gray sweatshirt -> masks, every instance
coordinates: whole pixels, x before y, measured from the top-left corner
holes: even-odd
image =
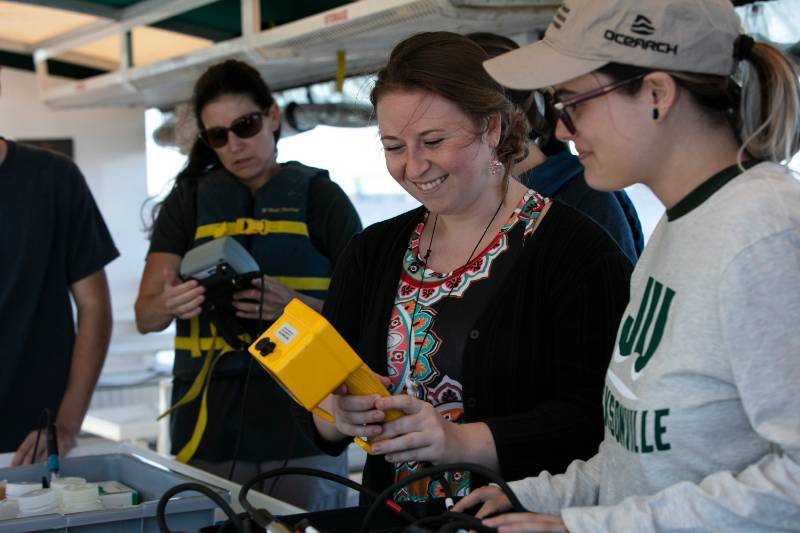
[[[546,473],[512,483],[513,490],[529,510],[561,515],[570,531],[800,531],[800,181],[779,164],[761,163],[740,174],[735,167],[721,171],[664,215],[638,263],[631,279],[631,299],[622,320],[602,399],[606,435],[597,455],[587,461],[574,461],[562,476]]]

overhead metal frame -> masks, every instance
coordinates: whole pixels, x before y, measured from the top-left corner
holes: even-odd
[[[463,33],[474,31],[493,31],[507,35],[525,33],[545,28],[561,0],[361,0],[266,30],[261,30],[260,0],[240,0],[242,35],[194,52],[144,65],[131,65],[129,32],[135,27],[152,24],[210,3],[216,0],[148,0],[123,9],[119,19],[102,21],[39,44],[34,51],[34,60],[41,98],[50,106],[59,108],[119,105],[139,105],[169,107],[190,97],[194,81],[211,64],[231,57],[248,61],[261,71],[273,89],[282,89],[333,78],[335,74],[337,50],[345,50],[347,75],[356,75],[376,70],[385,62],[389,52],[396,42],[417,31],[448,30]],[[112,72],[73,82],[52,79],[47,72],[47,59],[65,54],[76,47],[112,35],[120,36],[120,67]]]
[[[93,42],[109,36],[120,36],[136,27],[149,25],[202,6],[216,2],[218,0],[147,0],[118,10],[118,18],[107,20],[102,19],[90,25],[77,28],[69,32],[38,43],[34,47],[37,54],[47,57],[52,57],[85,44]]]
[[[70,11],[87,15],[113,20],[119,20],[123,15],[123,8],[114,7],[82,0],[17,0],[27,4]]]

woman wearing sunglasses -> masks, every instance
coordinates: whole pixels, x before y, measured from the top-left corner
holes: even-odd
[[[514,89],[552,86],[560,119],[556,135],[575,142],[591,186],[611,191],[640,181],[650,187],[667,208],[632,275],[630,302],[621,322],[601,401],[606,430],[599,452],[587,461],[574,461],[564,475],[547,473],[512,483],[513,490],[532,513],[504,514],[484,521],[501,532],[546,531],[796,531],[800,523],[800,334],[800,182],[785,165],[800,148],[800,89],[797,69],[775,48],[745,36],[731,2],[724,0],[566,0],[542,41],[484,63],[490,75]],[[460,502],[459,510],[484,501],[479,517],[509,509],[508,500],[489,487]]]
[[[176,319],[176,336],[171,429],[172,451],[179,459],[240,482],[293,458],[292,463],[346,474],[346,458],[325,457],[298,431],[291,414],[291,400],[260,370],[251,371],[252,361],[244,350],[252,336],[267,326],[295,296],[316,309],[321,309],[333,267],[351,236],[361,229],[359,218],[344,192],[330,180],[326,171],[293,162],[278,164],[275,150],[280,133],[280,112],[266,84],[257,71],[245,63],[230,60],[211,67],[199,78],[194,88],[193,105],[200,133],[186,164],[157,214],[136,307],[137,326],[141,332],[161,331]],[[224,302],[212,302],[206,288],[196,281],[177,278],[182,257],[198,245],[226,236],[236,240],[248,250],[264,273]],[[270,487],[274,496],[307,509],[341,506],[344,502],[335,486],[310,478],[299,478]]]

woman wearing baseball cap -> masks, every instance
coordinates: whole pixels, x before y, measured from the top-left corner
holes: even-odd
[[[784,165],[800,147],[800,90],[797,69],[776,49],[742,34],[740,22],[729,0],[565,0],[542,41],[485,62],[486,70],[498,81],[514,89],[552,88],[559,119],[556,135],[575,142],[590,186],[612,191],[640,181],[652,189],[667,208],[632,275],[630,301],[619,328],[602,398],[605,436],[597,454],[587,461],[574,461],[563,475],[544,473],[512,483],[512,487],[530,513],[503,514],[484,521],[500,531],[794,531],[800,524],[800,333],[800,181]],[[509,509],[508,500],[494,487],[474,491],[455,510],[484,502],[478,516],[483,517]]]

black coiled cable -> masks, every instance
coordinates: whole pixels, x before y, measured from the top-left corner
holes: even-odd
[[[261,473],[248,480],[242,487],[239,493],[239,502],[249,517],[263,528],[267,529],[272,525],[278,525],[274,516],[265,509],[255,509],[247,499],[248,492],[257,484],[267,479],[285,475],[302,475],[322,478],[344,485],[365,495],[373,501],[366,513],[362,522],[360,531],[364,533],[368,531],[370,522],[381,505],[385,505],[409,523],[406,532],[430,531],[425,527],[440,525],[436,531],[442,533],[466,529],[482,532],[490,532],[496,530],[483,525],[480,519],[464,513],[447,512],[434,517],[416,518],[389,499],[395,491],[417,480],[436,476],[451,470],[466,470],[479,475],[497,484],[509,499],[515,512],[527,512],[506,482],[497,474],[484,466],[468,463],[455,463],[429,467],[425,470],[408,476],[388,487],[379,494],[345,477],[328,472],[311,468],[289,467],[276,469]],[[197,483],[183,483],[168,490],[161,496],[156,511],[157,522],[161,533],[171,533],[166,523],[165,514],[167,504],[173,495],[186,491],[197,491],[207,496],[218,505],[228,517],[232,526],[242,533],[246,530],[244,520],[234,512],[230,505],[210,487]]]
[[[363,520],[361,527],[361,533],[367,533],[369,523],[379,506],[380,502],[387,500],[397,490],[417,480],[432,477],[444,472],[454,470],[465,470],[476,473],[497,484],[508,497],[515,511],[520,512],[526,512],[526,511],[506,482],[495,472],[481,465],[469,463],[453,463],[429,467],[424,470],[405,477],[388,487],[382,492],[377,497],[368,510]]]
[[[324,471],[311,468],[293,467],[285,467],[261,473],[250,479],[241,489],[239,493],[239,501],[243,509],[255,519],[262,527],[266,527],[257,517],[258,514],[265,514],[270,520],[274,520],[273,516],[265,510],[257,510],[251,505],[247,499],[247,494],[252,488],[256,484],[270,478],[285,475],[302,475],[323,478],[341,484],[364,494],[375,501],[374,505],[379,502],[375,500],[378,496],[376,492],[361,485],[343,476]],[[415,518],[404,510],[401,509],[396,513],[410,523],[414,522]],[[385,497],[383,501],[388,500]]]
[[[159,529],[161,533],[171,533],[171,530],[167,527],[165,514],[167,505],[172,496],[182,492],[189,491],[199,492],[207,496],[219,506],[228,517],[230,521],[239,532],[244,531],[244,524],[242,520],[225,500],[211,488],[199,483],[189,482],[177,485],[167,490],[160,498],[156,510],[156,516]]]

